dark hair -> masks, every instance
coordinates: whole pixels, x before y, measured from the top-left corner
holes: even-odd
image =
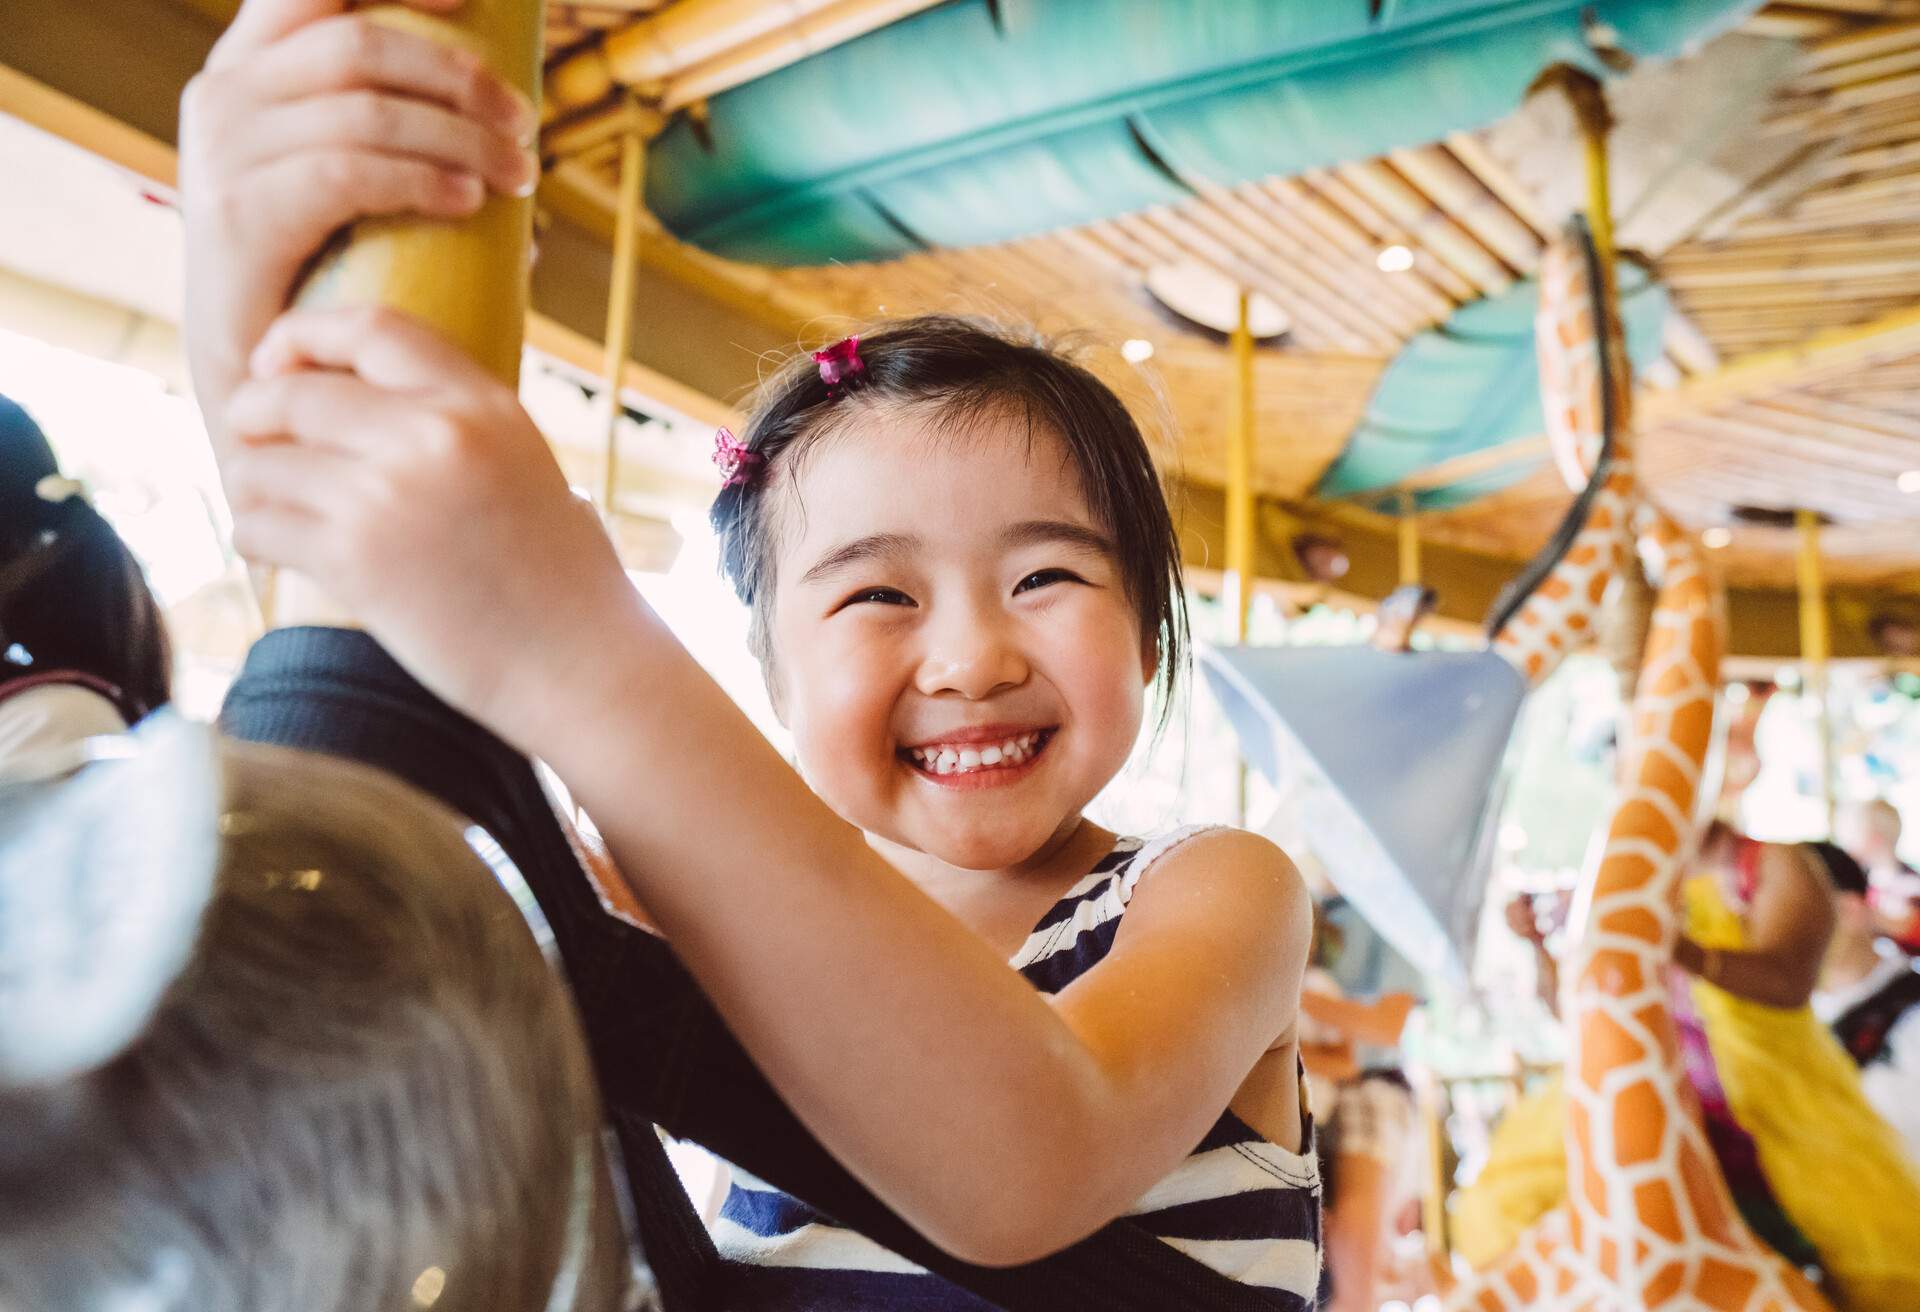
[[[984,415],[1007,412],[1062,440],[1096,523],[1112,538],[1126,591],[1145,635],[1156,645],[1162,724],[1171,708],[1170,690],[1186,658],[1188,628],[1177,535],[1146,440],[1119,397],[1090,372],[1041,340],[1019,338],[994,325],[951,316],[928,315],[894,322],[858,340],[865,374],[850,391],[830,393],[816,365],[802,353],[765,381],[756,395],[742,442],[765,462],[753,480],[723,490],[712,506],[711,521],[719,538],[722,570],[752,614],[750,644],[765,668],[771,659],[770,621],[774,581],[773,502],[766,492],[809,444],[862,407],[928,406],[955,430]]]
[[[1837,892],[1865,897],[1869,890],[1869,880],[1864,870],[1854,858],[1843,849],[1830,841],[1813,841],[1802,845],[1814,858]]]
[[[52,453],[39,427],[20,407],[0,396],[0,687],[15,675],[77,670],[116,688],[123,715],[134,721],[169,701],[171,656],[159,606],[146,584],[141,568],[112,527],[79,495],[51,501],[38,490],[44,479],[59,474]]]

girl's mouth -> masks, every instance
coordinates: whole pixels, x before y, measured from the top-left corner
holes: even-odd
[[[935,742],[899,750],[898,758],[917,774],[932,781],[948,786],[979,785],[1012,781],[1015,776],[1024,774],[1044,751],[1056,732],[1057,726],[1009,735],[1000,741],[949,743]]]

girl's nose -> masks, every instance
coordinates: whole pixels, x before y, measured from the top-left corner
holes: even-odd
[[[916,677],[916,688],[924,695],[956,694],[970,700],[981,700],[1000,690],[1020,686],[1028,676],[1028,664],[1015,635],[996,619],[973,612],[929,628],[926,645]]]

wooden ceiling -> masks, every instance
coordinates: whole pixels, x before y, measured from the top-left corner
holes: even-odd
[[[1826,541],[1836,580],[1920,587],[1920,494],[1900,491],[1897,476],[1920,466],[1920,344],[1907,311],[1920,302],[1920,0],[1803,0],[1767,6],[1738,31],[1675,65],[1634,71],[1615,86],[1615,193],[1623,246],[1641,250],[1675,298],[1662,360],[1646,372],[1641,447],[1655,491],[1689,524],[1731,529],[1722,558],[1735,581],[1772,585],[1791,580],[1791,534],[1739,521],[1735,507],[1819,509],[1834,522]],[[887,263],[792,270],[754,269],[683,250],[677,257],[775,308],[807,340],[839,334],[850,324],[926,310],[991,315],[1081,342],[1087,362],[1122,387],[1158,435],[1165,458],[1197,483],[1222,482],[1229,383],[1225,346],[1172,320],[1144,290],[1150,269],[1194,263],[1271,299],[1292,321],[1288,335],[1257,353],[1258,488],[1271,496],[1301,500],[1341,448],[1383,367],[1412,335],[1527,275],[1579,194],[1578,158],[1564,113],[1544,96],[1493,129],[1230,190],[1199,184],[1191,201],[998,246],[918,255]],[[1422,518],[1432,539],[1522,558],[1544,541],[1569,497],[1544,467],[1511,489],[1460,510]],[[660,5],[647,0],[552,6],[548,32],[555,65]],[[612,204],[614,152],[604,134],[580,133],[593,114],[564,123],[587,148],[556,167],[592,204]],[[1129,338],[1153,343],[1152,362],[1136,368],[1117,354]],[[1387,246],[1406,247],[1412,267],[1383,273],[1378,257]],[[1541,458],[1537,441],[1480,461]]]

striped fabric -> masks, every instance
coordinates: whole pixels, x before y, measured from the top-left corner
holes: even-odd
[[[1229,1111],[1223,1114],[1192,1154],[1143,1196],[1127,1214],[1141,1227],[1190,1257],[1243,1284],[1271,1292],[1276,1312],[1303,1312],[1313,1306],[1320,1270],[1320,1175],[1312,1143],[1300,1154],[1275,1146]],[[865,1312],[869,1309],[907,1309],[913,1312],[991,1312],[990,1305],[735,1167],[729,1191],[713,1229],[716,1246],[729,1264],[727,1307],[733,1312]],[[1058,992],[1106,956],[1139,876],[1160,857],[1202,830],[1189,827],[1150,843],[1126,838],[1046,914],[1010,963],[1044,993]]]

